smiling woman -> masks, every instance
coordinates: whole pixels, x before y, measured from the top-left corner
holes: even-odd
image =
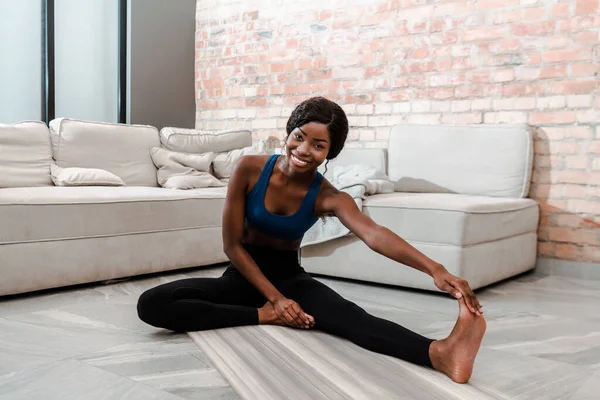
[[[320,165],[336,157],[343,148],[348,132],[348,120],[340,106],[322,97],[315,97],[305,101],[294,110],[286,126],[287,136],[282,154],[270,156],[258,155],[246,156],[240,159],[230,179],[223,215],[222,232],[225,252],[231,262],[221,278],[195,278],[168,283],[145,292],[138,301],[139,318],[152,325],[176,331],[194,331],[255,324],[275,324],[304,329],[315,328],[347,339],[362,347],[441,371],[457,382],[468,382],[485,329],[481,306],[466,281],[450,274],[442,265],[431,260],[388,229],[375,223],[358,209],[353,199],[346,193],[339,191],[316,170]],[[400,263],[413,267],[431,276],[437,287],[452,294],[459,300],[460,312],[458,320],[450,336],[441,340],[429,339],[392,322],[373,316],[313,278],[298,263],[298,251],[304,234],[319,218],[326,215],[334,215],[373,250]]]

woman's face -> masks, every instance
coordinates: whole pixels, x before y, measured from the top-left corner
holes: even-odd
[[[289,164],[296,172],[304,172],[315,169],[325,161],[330,149],[331,142],[327,126],[321,123],[315,122],[311,122],[300,127],[295,128],[289,135],[286,142],[287,155],[289,159]]]

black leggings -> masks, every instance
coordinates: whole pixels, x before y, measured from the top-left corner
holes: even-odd
[[[396,357],[417,364],[433,368],[429,356],[429,346],[434,341],[411,331],[397,324],[371,315],[357,305],[345,299],[328,287],[310,276],[298,263],[297,251],[280,251],[272,248],[244,245],[263,273],[284,296],[297,302],[304,311],[315,318],[314,328],[347,339],[360,346],[372,351]],[[230,264],[220,278],[197,278],[185,279],[164,284],[147,291],[140,296],[137,307],[140,319],[153,326],[179,332],[204,330],[258,324],[258,309],[266,303],[264,296],[256,289]]]

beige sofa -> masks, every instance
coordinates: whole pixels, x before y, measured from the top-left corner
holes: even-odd
[[[222,249],[221,223],[226,187],[212,187],[189,190],[173,190],[160,187],[157,181],[157,169],[149,155],[151,148],[175,143],[151,126],[107,124],[62,119],[51,122],[49,130],[42,122],[26,122],[0,128],[0,296],[223,262],[228,261]],[[389,173],[399,191],[449,191],[458,193],[397,193],[372,196],[366,200],[364,210],[378,222],[389,227],[454,273],[468,278],[475,288],[534,267],[538,206],[526,198],[531,162],[531,138],[525,127],[421,127],[397,126],[392,130],[387,157],[385,150],[346,148],[335,162],[330,163],[330,171],[336,164],[370,163]],[[302,248],[302,264],[309,272],[435,290],[424,274],[396,264],[371,251],[350,236]],[[63,167],[102,168],[122,178],[126,185],[117,187],[95,186],[63,187],[54,186],[50,168],[53,164]],[[248,145],[252,139],[248,132],[231,138],[225,135],[213,135],[194,151],[223,151]],[[190,137],[182,134],[177,139],[186,146],[190,144]]]
[[[363,211],[376,222],[389,228],[431,258],[443,264],[450,272],[467,280],[472,288],[479,288],[526,271],[535,268],[539,211],[536,201],[527,198],[533,161],[532,132],[523,125],[434,126],[412,125],[397,125],[391,131],[387,151],[378,149],[346,150],[330,166],[353,163],[358,160],[386,172],[395,185],[395,193],[370,195],[363,203]],[[301,254],[302,266],[311,273],[438,291],[429,275],[395,262],[373,251],[353,235],[302,248]]]
[[[161,144],[158,129],[148,126],[108,124],[99,124],[64,119],[50,122],[51,130],[42,122],[28,122],[0,127],[0,254],[0,296],[71,285],[222,262],[227,260],[222,248],[221,218],[227,186],[187,190],[174,190],[158,187],[157,170],[150,156],[150,149]],[[123,178],[127,186],[110,187],[102,186],[57,187],[52,180],[50,166],[55,162],[61,167],[103,168]],[[215,145],[222,150],[226,148],[216,135]],[[249,131],[246,142],[252,143]]]

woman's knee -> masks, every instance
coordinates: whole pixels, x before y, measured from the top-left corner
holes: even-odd
[[[140,295],[137,304],[137,311],[139,319],[149,324],[156,326],[158,322],[157,319],[160,312],[167,300],[158,288],[154,288],[146,291]]]

